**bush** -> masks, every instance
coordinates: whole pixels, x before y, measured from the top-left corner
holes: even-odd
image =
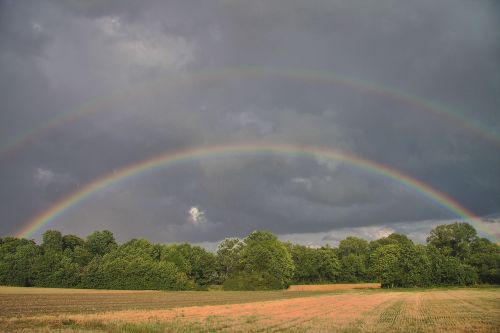
[[[126,257],[128,258],[115,257],[111,253],[101,258],[94,259],[84,270],[81,287],[87,288],[108,289],[124,289],[149,290],[153,289],[162,290],[190,290],[194,288],[196,284],[189,280],[185,273],[179,271],[173,263],[167,262],[158,262],[141,257]]]

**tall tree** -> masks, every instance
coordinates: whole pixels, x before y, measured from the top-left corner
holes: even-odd
[[[456,257],[460,260],[465,260],[470,256],[471,250],[471,245],[477,238],[477,232],[472,226],[467,223],[461,222],[454,222],[456,223],[445,225],[440,225],[433,229],[427,239],[428,244],[440,250],[444,255]]]
[[[195,281],[199,286],[207,286],[216,281],[216,258],[214,254],[198,246],[193,246],[187,243],[176,245],[176,250],[185,258],[190,268],[190,269],[187,273],[188,277]]]
[[[386,245],[380,246],[372,253],[370,260],[370,271],[381,283],[383,287],[420,287],[427,286],[431,283],[431,279],[429,273],[431,265],[424,246],[416,246],[412,243],[404,241],[402,242],[393,242]]]
[[[241,251],[241,256],[239,264],[239,273],[233,275],[234,279],[227,279],[225,286],[229,286],[234,281],[240,280],[239,274],[242,274],[249,278],[244,281],[242,287],[238,282],[236,288],[263,289],[280,289],[288,286],[291,280],[295,267],[290,254],[284,244],[280,242],[274,234],[266,231],[255,231],[246,237],[244,241],[245,245]]]
[[[63,250],[67,250],[68,249],[72,251],[74,251],[77,246],[83,246],[84,244],[84,240],[79,237],[75,235],[64,235],[62,238],[62,244]]]
[[[353,282],[364,281],[368,279],[367,272],[367,267],[369,255],[369,244],[366,240],[356,237],[348,237],[345,239],[340,241],[339,246],[337,251],[341,265],[340,280],[348,282]]]
[[[54,230],[47,230],[43,235],[42,248],[44,252],[58,252],[58,253],[63,251],[63,238],[61,232]]]
[[[293,279],[294,283],[313,283],[334,282],[338,279],[340,271],[340,263],[332,248],[323,248],[315,249],[300,245],[288,245],[295,265],[295,269]]]
[[[401,249],[399,245],[395,244],[389,244],[377,248],[372,254],[371,260],[372,264],[370,268],[373,273],[381,283],[382,287],[389,288],[397,287],[400,283],[399,278],[402,273],[399,266],[400,253]]]
[[[471,244],[471,254],[466,262],[476,269],[479,281],[483,283],[500,284],[500,245],[491,242],[487,239],[483,238],[479,238]]]
[[[93,256],[99,255],[100,256],[110,252],[117,247],[117,244],[114,237],[113,232],[106,230],[102,231],[96,231],[89,235],[85,243],[85,246],[88,250]]]
[[[33,241],[24,239],[18,239],[11,237],[7,237],[0,240],[0,285],[31,286],[35,284],[36,276],[34,269],[34,264],[40,259],[40,249]]]
[[[461,262],[458,258],[452,256],[446,255],[440,250],[433,246],[428,246],[427,248],[428,256],[430,261],[431,269],[429,272],[431,276],[431,283],[434,285],[469,285],[477,282],[477,272],[470,266]]]
[[[219,282],[223,282],[232,274],[236,272],[240,259],[241,255],[241,251],[244,245],[243,241],[240,238],[225,238],[218,246],[216,255],[217,269],[218,274]]]

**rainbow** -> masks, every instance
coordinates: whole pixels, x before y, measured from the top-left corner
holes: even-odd
[[[446,209],[459,218],[471,223],[476,227],[490,235],[498,242],[499,232],[493,230],[470,211],[449,196],[414,178],[388,166],[345,152],[331,148],[302,145],[294,145],[277,143],[257,142],[206,146],[186,149],[159,155],[125,166],[92,181],[77,191],[67,196],[42,213],[36,216],[19,231],[16,236],[26,238],[31,237],[53,221],[97,192],[109,186],[123,181],[133,176],[157,169],[169,167],[177,164],[196,160],[243,156],[264,155],[291,156],[326,159],[345,162],[350,165],[371,173],[377,174],[404,185]]]
[[[305,70],[289,69],[275,69],[255,67],[238,69],[228,69],[203,72],[196,75],[181,77],[170,77],[159,79],[129,90],[115,92],[90,101],[68,112],[63,113],[50,119],[39,126],[18,134],[0,146],[0,159],[12,154],[24,147],[32,143],[53,129],[72,122],[80,118],[84,115],[91,114],[126,98],[131,98],[157,92],[162,92],[168,85],[186,85],[227,80],[235,80],[266,77],[274,77],[288,79],[338,84],[393,100],[417,109],[426,111],[444,118],[456,126],[467,130],[490,142],[500,146],[500,134],[495,130],[469,117],[462,115],[434,102],[428,101],[399,89],[378,83],[346,76],[329,73]]]

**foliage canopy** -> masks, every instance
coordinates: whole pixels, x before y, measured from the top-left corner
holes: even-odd
[[[337,248],[327,246],[316,248],[282,242],[270,231],[254,231],[244,239],[226,238],[220,244],[215,254],[201,247],[188,244],[155,244],[143,239],[133,239],[123,244],[117,243],[112,232],[106,230],[94,232],[84,239],[74,235],[62,235],[58,230],[45,231],[40,246],[31,240],[8,237],[0,238],[0,285],[116,289],[142,289],[181,290],[204,289],[213,284],[223,285],[224,289],[247,290],[283,289],[292,284],[305,284],[347,282],[381,282],[383,287],[416,287],[447,285],[469,285],[479,283],[500,284],[500,246],[486,239],[478,237],[475,229],[468,223],[456,223],[438,226],[430,232],[426,245],[414,244],[406,235],[394,234],[371,242],[355,237],[348,237],[340,242]]]

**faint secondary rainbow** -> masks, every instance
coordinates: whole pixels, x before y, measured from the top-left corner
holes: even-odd
[[[125,166],[92,181],[77,191],[67,196],[42,213],[36,216],[31,220],[17,233],[17,237],[30,237],[72,208],[76,206],[95,193],[111,185],[125,180],[133,176],[157,169],[169,167],[177,164],[195,160],[212,159],[227,157],[261,155],[292,156],[327,159],[341,161],[371,173],[380,175],[404,185],[451,212],[457,217],[471,223],[479,229],[494,237],[497,243],[500,234],[497,230],[493,230],[470,211],[461,205],[451,197],[412,177],[388,166],[348,153],[336,149],[303,145],[294,145],[277,143],[253,142],[254,143],[232,144],[196,147],[163,154]]]
[[[338,84],[359,90],[364,91],[408,105],[416,109],[422,110],[443,117],[455,126],[466,129],[484,139],[500,146],[500,133],[496,130],[485,125],[473,119],[451,110],[441,105],[408,93],[397,88],[366,80],[332,73],[312,71],[308,70],[249,67],[250,68],[216,70],[180,77],[169,77],[151,81],[146,84],[119,92],[112,93],[92,100],[69,111],[54,117],[43,123],[39,127],[29,129],[16,135],[0,147],[0,159],[13,153],[34,142],[45,134],[56,128],[74,121],[85,115],[94,113],[116,102],[126,99],[162,91],[169,85],[186,85],[227,80],[234,80],[265,77],[273,77],[298,80],[309,82],[322,82]]]

